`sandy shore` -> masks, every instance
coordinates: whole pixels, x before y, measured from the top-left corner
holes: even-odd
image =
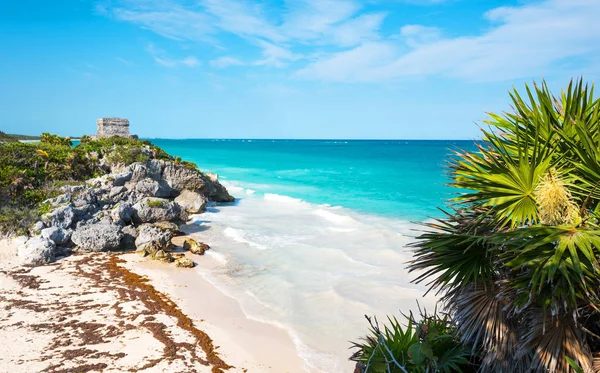
[[[125,255],[126,267],[142,275],[147,276],[157,290],[167,295],[191,318],[198,321],[201,326],[219,347],[219,353],[227,363],[239,367],[243,367],[250,372],[296,373],[305,372],[303,360],[299,357],[289,334],[276,326],[248,319],[235,299],[228,297],[196,273],[194,269],[184,270],[156,262],[148,261],[135,255]],[[188,253],[189,258],[199,262],[205,259]]]
[[[193,269],[178,269],[163,263],[151,262],[130,254],[120,256],[100,253],[80,255],[61,259],[51,265],[31,268],[17,267],[5,250],[0,261],[0,340],[12,342],[0,344],[0,372],[89,372],[94,371],[113,372],[132,371],[155,372],[303,372],[303,362],[296,353],[294,345],[286,332],[274,326],[250,320],[245,317],[236,301],[226,296],[195,273]]]

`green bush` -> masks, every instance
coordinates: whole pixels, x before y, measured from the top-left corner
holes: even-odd
[[[463,342],[474,344],[482,356],[482,371],[526,373],[535,372],[563,373],[600,371],[600,187],[600,99],[594,97],[594,88],[579,81],[570,83],[560,95],[553,95],[546,84],[526,86],[526,95],[522,96],[515,90],[511,94],[513,112],[492,115],[484,122],[491,128],[484,130],[476,152],[462,151],[449,163],[452,185],[461,191],[451,203],[451,208],[442,219],[427,223],[427,230],[417,240],[414,260],[410,264],[411,270],[420,270],[417,282],[427,282],[431,290],[440,291],[447,310],[451,313]]]
[[[42,133],[40,142],[45,143],[52,145],[62,146],[66,146],[70,147],[72,146],[72,142],[70,138],[68,137],[60,137],[60,136],[48,133]]]
[[[404,328],[396,318],[388,318],[388,323],[381,328],[377,320],[368,318],[371,327],[370,334],[363,338],[362,342],[352,342],[352,348],[357,350],[352,356],[350,360],[363,363],[365,373],[374,373],[439,372],[460,372],[475,371],[476,365],[469,361],[472,351],[470,346],[462,345],[455,335],[455,329],[447,315],[441,316],[436,312],[432,315],[428,315],[426,311],[420,313],[420,321],[415,320],[414,315],[404,316],[408,324]]]
[[[18,206],[5,206],[0,208],[0,232],[6,235],[22,235],[27,234],[31,226],[38,220],[40,215],[36,209],[25,208]]]
[[[152,158],[163,160],[175,160],[160,148],[145,140],[117,137],[94,139],[85,135],[74,148],[70,139],[51,134],[43,133],[39,143],[0,142],[0,205],[8,209],[1,214],[0,232],[26,231],[31,220],[47,212],[50,207],[40,203],[59,194],[62,186],[80,184],[88,179],[106,174],[105,161],[111,166],[120,165],[128,165],[135,162],[145,162]],[[196,164],[178,159],[181,165],[197,170]],[[156,207],[163,207],[162,200],[152,203]]]
[[[164,201],[160,200],[149,200],[147,203],[148,207],[155,208],[161,208],[165,207],[165,205]]]

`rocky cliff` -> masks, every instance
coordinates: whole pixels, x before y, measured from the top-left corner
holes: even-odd
[[[216,178],[210,177],[197,170],[194,165],[169,156],[161,150],[144,145],[135,157],[110,157],[115,153],[124,150],[115,145],[107,148],[87,152],[86,156],[100,158],[97,162],[108,173],[87,180],[83,183],[67,183],[59,188],[55,196],[39,204],[45,212],[33,226],[28,229],[28,236],[20,238],[23,244],[19,245],[18,255],[24,264],[35,265],[50,263],[60,256],[68,255],[74,251],[84,252],[138,250],[142,254],[170,262],[176,259],[171,254],[171,238],[178,233],[178,225],[186,221],[189,214],[202,213],[209,202],[233,202],[234,199]],[[140,159],[138,155],[143,155],[142,161],[130,163],[122,159]],[[181,258],[183,266],[190,265]]]

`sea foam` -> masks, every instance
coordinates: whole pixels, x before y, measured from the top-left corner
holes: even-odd
[[[423,288],[409,284],[410,277],[405,268],[410,255],[406,246],[412,239],[404,234],[415,226],[404,221],[360,214],[344,208],[309,203],[301,199],[277,193],[248,194],[235,205],[220,205],[213,211],[201,215],[203,225],[207,228],[198,234],[211,245],[211,252],[221,254],[226,260],[210,269],[206,276],[239,302],[243,311],[249,318],[276,325],[288,331],[296,345],[299,354],[306,362],[307,370],[311,372],[332,372],[351,371],[353,365],[348,362],[348,340],[355,340],[366,331],[364,315],[397,315],[399,310],[406,312],[416,308],[416,301],[424,292]],[[432,309],[433,297],[418,300],[423,305]]]

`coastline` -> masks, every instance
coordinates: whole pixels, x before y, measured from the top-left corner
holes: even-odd
[[[214,341],[219,353],[228,364],[245,369],[249,372],[281,372],[292,373],[311,372],[304,367],[304,362],[298,355],[294,344],[289,334],[284,330],[274,325],[250,319],[244,314],[237,300],[228,296],[204,278],[193,269],[185,270],[165,266],[160,263],[148,261],[135,255],[125,255],[125,267],[149,279],[151,284],[159,291],[165,294],[177,304],[183,312],[200,325]]]
[[[15,269],[2,262],[2,292],[12,296],[0,298],[0,306],[18,311],[0,313],[0,327],[8,339],[25,329],[32,337],[7,348],[0,370],[39,370],[37,364],[55,364],[44,367],[51,370],[67,365],[66,371],[128,370],[141,371],[156,369],[182,371],[222,371],[231,366],[229,371],[276,372],[353,372],[355,364],[349,361],[349,340],[357,340],[365,326],[363,315],[382,316],[408,312],[416,306],[414,300],[425,293],[421,287],[412,285],[404,264],[410,257],[407,246],[413,239],[410,234],[412,223],[358,212],[339,206],[317,204],[282,194],[226,183],[222,185],[215,176],[200,173],[171,157],[167,160],[152,159],[127,166],[124,171],[89,180],[86,187],[70,187],[70,192],[52,200],[57,218],[36,225],[58,225],[46,229],[72,235],[59,226],[73,227],[72,241],[78,248],[74,257],[61,257],[74,251],[57,236],[53,238],[59,244],[50,246],[52,256],[27,263],[35,265],[58,261],[45,267]],[[133,329],[139,336],[114,341],[114,335],[106,336],[107,349],[100,351],[70,328],[82,320],[61,315],[58,304],[71,310],[94,311],[82,322],[98,326],[87,332],[101,337],[108,329],[126,335]],[[146,255],[145,260],[136,255],[80,254],[88,250],[117,250],[100,239],[106,231],[124,235],[114,241]],[[183,236],[175,236],[177,231],[213,248],[202,257],[181,249]],[[60,213],[73,208],[92,211],[94,215],[85,217],[86,223],[75,225],[71,216]],[[133,361],[129,355],[135,354],[136,338],[151,352],[143,361]],[[0,258],[22,256],[21,249],[4,243],[0,248]],[[174,201],[158,197],[165,182],[181,194]],[[177,269],[166,265],[163,261],[186,261],[194,269]],[[104,303],[80,298],[95,292],[104,293]],[[33,287],[13,280],[24,276],[37,285]],[[79,290],[77,275],[92,281]],[[64,341],[65,345],[49,345],[48,337]],[[113,360],[106,363],[98,360],[99,353]],[[76,356],[74,366],[68,365],[65,358]],[[147,301],[148,295],[158,301],[160,308]],[[233,198],[226,189],[234,190],[238,197],[232,205]],[[79,337],[79,349],[68,348]],[[428,306],[436,299],[428,297],[423,302]],[[171,256],[171,240],[178,247]],[[43,351],[49,346],[55,351],[49,355]],[[109,354],[131,347],[127,353]],[[125,311],[119,304],[132,302]],[[80,271],[83,265],[93,274]],[[155,176],[153,169],[164,170]],[[23,310],[23,319],[15,318]],[[185,188],[202,192],[185,192]],[[146,185],[159,187],[145,190]],[[193,201],[185,200],[192,193]],[[51,322],[39,323],[40,318]]]
[[[21,267],[14,261],[4,259],[0,264],[0,338],[14,342],[0,347],[0,371],[22,372],[41,371],[122,371],[126,370],[150,372],[165,371],[232,372],[305,372],[302,361],[296,353],[294,345],[286,332],[272,325],[262,323],[246,318],[237,302],[224,294],[192,270],[174,269],[132,254],[113,255],[98,252],[62,258],[53,264],[40,267]],[[155,293],[161,298],[148,300],[144,298]],[[123,276],[118,278],[115,268]],[[3,249],[16,250],[5,245]]]

